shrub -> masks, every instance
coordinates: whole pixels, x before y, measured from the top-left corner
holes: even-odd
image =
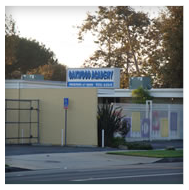
[[[122,138],[123,137],[125,137],[130,130],[131,127],[128,121],[129,120],[123,119],[121,125],[121,127],[117,130],[121,131]]]
[[[122,137],[114,137],[113,139],[112,137],[111,146],[111,147],[116,148],[120,146],[118,145],[125,145],[125,139]]]
[[[147,99],[148,100],[152,100],[152,96],[150,96],[149,91],[144,89],[141,87],[139,87],[139,88],[132,91],[132,102],[135,103],[145,103]]]
[[[128,121],[122,122],[122,120],[124,116],[122,116],[122,109],[119,107],[118,107],[114,109],[113,104],[107,104],[107,103],[100,106],[98,106],[98,144],[100,147],[102,143],[101,140],[102,139],[101,134],[102,129],[104,129],[104,134],[105,134],[104,138],[104,142],[105,146],[111,146],[112,142],[113,136],[115,132],[119,132],[123,138],[129,131],[130,127]]]
[[[175,147],[173,146],[168,146],[168,148],[167,146],[165,150],[175,150]]]
[[[127,149],[134,150],[152,150],[153,148],[150,143],[142,142],[126,142],[125,145],[129,148]]]
[[[113,139],[112,137],[112,142],[111,147],[116,148],[117,148],[121,145],[128,146],[126,147],[130,150],[152,150],[153,148],[150,143],[144,142],[126,142],[124,138],[122,137],[114,137]]]

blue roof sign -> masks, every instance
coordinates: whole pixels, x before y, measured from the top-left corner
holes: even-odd
[[[67,87],[86,87],[90,88],[92,87],[101,88],[119,88],[120,86],[120,69],[118,68],[81,68],[77,69],[68,69],[67,72]]]

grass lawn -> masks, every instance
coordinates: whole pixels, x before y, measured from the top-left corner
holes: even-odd
[[[130,156],[136,156],[147,157],[164,158],[182,157],[183,157],[183,150],[149,150],[147,151],[140,151],[124,152],[108,152],[107,154],[121,155]]]

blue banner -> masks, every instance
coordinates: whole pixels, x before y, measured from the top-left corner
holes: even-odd
[[[175,112],[171,112],[171,120],[170,118],[171,122],[171,126],[170,127],[172,131],[177,131],[177,113]]]
[[[150,132],[150,120],[148,118],[144,118],[142,121],[141,130],[141,135],[142,137],[146,137],[149,138]]]

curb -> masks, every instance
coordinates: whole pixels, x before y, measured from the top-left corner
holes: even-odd
[[[163,163],[176,162],[183,162],[183,157],[179,157],[177,158],[163,158],[160,160],[153,162],[156,163]]]
[[[6,167],[5,169],[5,173],[10,172],[15,172],[26,171],[30,171],[32,170],[23,168],[13,167]]]

